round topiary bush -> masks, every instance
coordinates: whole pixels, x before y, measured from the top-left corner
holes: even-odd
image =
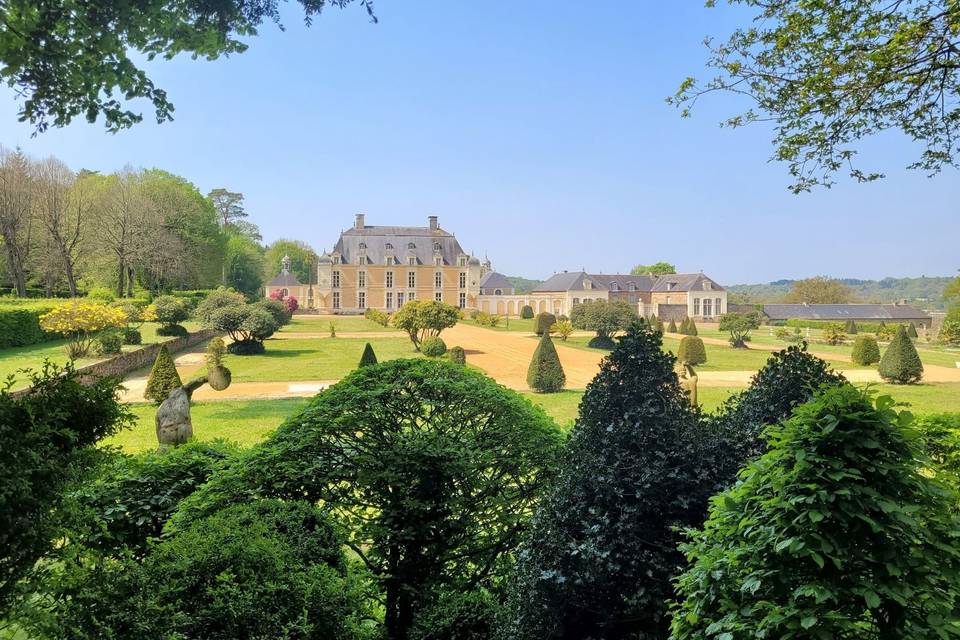
[[[614,339],[608,336],[596,336],[591,338],[587,346],[591,348],[607,350],[613,350],[616,346]]]
[[[882,378],[890,383],[899,384],[909,384],[919,382],[923,374],[923,366],[915,347],[909,337],[905,328],[901,325],[893,339],[888,346],[880,361],[879,372]]]
[[[861,365],[870,365],[878,363],[881,358],[879,347],[874,336],[866,334],[857,334],[851,354],[851,359],[853,363]]]
[[[523,319],[530,319],[534,318],[534,311],[530,305],[524,305],[520,313],[520,317]]]
[[[551,326],[553,326],[557,321],[556,317],[554,314],[547,312],[542,312],[536,316],[534,326],[536,335],[541,336],[549,332]]]
[[[142,337],[141,332],[137,329],[128,327],[122,330],[123,343],[129,345],[138,345],[142,344]]]
[[[173,324],[171,325],[162,325],[156,329],[156,333],[158,336],[169,337],[184,337],[188,335],[187,329],[181,325],[177,324]]]
[[[159,404],[166,399],[170,391],[183,385],[174,362],[165,344],[160,347],[156,360],[152,367],[144,393],[144,397]]]
[[[439,336],[433,336],[424,340],[421,345],[421,352],[428,357],[441,357],[448,351],[445,343]]]
[[[543,334],[530,363],[527,375],[527,381],[530,388],[536,391],[546,393],[556,392],[562,390],[565,384],[565,375],[558,355],[548,332]]]
[[[227,352],[234,355],[257,355],[265,352],[265,348],[263,342],[255,340],[243,340],[232,342],[227,346]]]
[[[707,356],[703,340],[698,337],[692,336],[685,336],[680,342],[677,357],[680,362],[691,365],[699,365],[707,362]]]
[[[123,342],[123,335],[120,331],[112,330],[101,332],[94,341],[93,346],[94,353],[98,356],[120,354]]]
[[[456,364],[463,366],[466,364],[466,356],[465,351],[461,346],[455,346],[449,349],[448,356],[450,361]]]

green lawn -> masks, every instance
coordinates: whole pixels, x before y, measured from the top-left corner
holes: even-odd
[[[385,327],[362,316],[338,316],[334,318],[326,316],[297,315],[281,330],[288,333],[319,333],[328,334],[330,323],[334,322],[337,332],[349,333],[356,332],[400,332],[392,326]]]
[[[68,360],[64,347],[68,341],[63,339],[21,347],[16,347],[0,350],[0,379],[5,380],[9,375],[13,374],[16,381],[15,387],[25,386],[26,376],[17,371],[24,368],[37,369],[41,367],[45,358],[59,365],[65,364]],[[158,342],[171,340],[173,338],[157,336],[156,331],[159,325],[155,323],[145,323],[140,329],[144,344],[150,344]],[[76,361],[77,367],[88,365],[103,359],[98,357],[88,357]],[[191,332],[198,330],[201,326],[196,322],[188,321],[182,324]],[[122,351],[127,352],[140,348],[135,345],[124,345]]]
[[[233,382],[259,382],[340,379],[356,368],[366,342],[370,341],[379,361],[391,359],[421,357],[407,337],[392,338],[373,338],[369,340],[360,338],[310,338],[272,339],[265,341],[265,354],[246,356],[227,356],[225,363],[231,370]]]
[[[565,390],[560,392],[543,394],[528,391],[520,393],[535,404],[538,405],[564,429],[570,429],[578,414],[579,404],[584,392],[580,390]]]

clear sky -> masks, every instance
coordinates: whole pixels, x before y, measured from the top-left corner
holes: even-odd
[[[245,54],[212,62],[181,58],[147,67],[176,105],[175,122],[157,125],[145,104],[145,122],[116,136],[84,121],[31,138],[31,127],[17,122],[13,92],[0,88],[0,143],[40,156],[54,154],[76,169],[116,170],[126,165],[163,168],[192,180],[204,193],[218,186],[245,193],[250,214],[268,241],[281,237],[302,239],[318,250],[329,248],[358,211],[367,213],[367,224],[426,224],[426,216],[435,213],[470,253],[488,255],[500,272],[542,278],[560,270],[622,271],[639,262],[671,261],[682,271],[704,271],[726,284],[820,275],[867,278],[955,274],[960,262],[960,175],[952,170],[932,179],[902,168],[916,158],[916,149],[899,135],[883,135],[863,147],[863,168],[884,170],[886,180],[861,186],[842,177],[835,188],[798,196],[789,193],[786,166],[769,162],[771,133],[762,127],[720,130],[718,120],[744,106],[729,96],[713,96],[686,121],[664,102],[686,75],[706,76],[704,35],[724,36],[740,16],[728,8],[707,10],[700,1],[579,3],[538,0],[493,3],[441,0],[377,0],[378,24],[372,24],[360,6],[329,10],[306,29],[294,2],[285,9],[286,33],[266,24]]]

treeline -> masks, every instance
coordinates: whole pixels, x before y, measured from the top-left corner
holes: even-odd
[[[104,288],[120,299],[175,290],[209,289],[223,284],[249,295],[258,295],[265,279],[277,273],[283,251],[294,252],[296,267],[305,278],[313,251],[301,243],[280,240],[269,247],[262,246],[259,229],[246,219],[242,194],[216,188],[205,197],[191,181],[163,170],[126,168],[109,174],[86,170],[73,171],[58,158],[34,159],[20,150],[0,149],[0,263],[0,281],[10,288],[6,291],[18,297],[74,297]]]
[[[880,280],[840,279],[835,280],[849,289],[857,302],[874,303],[893,303],[904,299],[921,307],[933,310],[942,310],[947,307],[943,295],[944,288],[955,278],[951,277],[934,277],[896,278],[888,277]],[[731,302],[746,303],[771,303],[782,302],[791,291],[796,281],[784,279],[764,284],[743,284],[726,286],[731,296]]]

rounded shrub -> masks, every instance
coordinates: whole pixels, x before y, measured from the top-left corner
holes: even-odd
[[[358,366],[361,367],[376,365],[378,361],[374,351],[370,343],[367,342],[362,353]]]
[[[530,319],[534,318],[534,311],[530,305],[524,305],[520,313],[520,317],[523,319]]]
[[[425,339],[421,345],[421,352],[428,357],[440,357],[447,353],[447,348],[445,343],[439,336],[433,336]]]
[[[177,325],[188,318],[190,310],[189,301],[185,299],[172,296],[160,296],[155,298],[152,304],[155,316],[158,322],[166,326]]]
[[[186,337],[188,333],[187,329],[181,325],[177,324],[173,324],[171,325],[162,325],[156,328],[156,333],[158,336],[169,337]]]
[[[549,332],[551,326],[557,322],[556,316],[554,314],[547,312],[540,312],[535,319],[534,326],[536,335],[541,336]]]
[[[449,349],[448,356],[450,361],[456,364],[463,366],[466,364],[466,356],[465,351],[461,346],[455,346]]]
[[[614,339],[609,336],[596,336],[590,339],[587,346],[591,348],[607,350],[613,350],[616,346]]]
[[[685,336],[680,342],[677,357],[680,362],[691,365],[699,365],[707,362],[707,356],[703,340],[698,337],[692,336]]]
[[[158,404],[165,400],[172,390],[182,386],[182,382],[176,368],[174,361],[165,344],[160,347],[156,360],[152,367],[144,393],[144,397]]]
[[[254,340],[243,340],[232,342],[226,347],[229,354],[242,356],[249,355],[257,355],[265,352],[265,348],[262,342]]]
[[[851,359],[853,363],[861,365],[870,365],[878,363],[881,357],[880,351],[875,337],[868,334],[857,334],[854,343],[851,355]]]
[[[896,334],[884,353],[879,365],[879,373],[884,380],[896,384],[909,384],[919,382],[923,374],[923,366],[916,349],[908,335],[906,329],[901,325],[898,329]]]
[[[562,390],[565,384],[565,374],[550,335],[547,331],[542,336],[540,342],[535,350],[530,364],[528,368],[527,381],[530,388],[536,391],[546,393],[556,392]]]
[[[100,356],[117,354],[121,353],[121,349],[124,342],[124,337],[122,332],[117,330],[108,330],[100,333],[95,340],[93,346],[94,353]]]
[[[122,330],[123,343],[129,345],[138,345],[142,344],[142,337],[141,332],[137,329],[129,327]]]

